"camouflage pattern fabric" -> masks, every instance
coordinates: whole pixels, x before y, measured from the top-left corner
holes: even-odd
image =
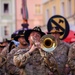
[[[25,70],[26,75],[51,75],[51,72],[46,65],[45,61],[41,59],[43,58],[42,57],[39,51],[40,50],[35,50],[31,55],[25,51],[20,51],[22,50],[16,52],[13,60],[15,65],[19,67],[19,68],[24,67],[24,72]],[[51,62],[54,64],[58,63],[57,64],[60,75],[65,75],[64,72],[66,63],[68,59],[68,55],[69,47],[70,46],[66,45],[67,44],[61,41],[59,45],[57,47],[53,52],[53,56],[50,55],[50,53],[45,52],[46,58]],[[55,71],[53,75],[58,75]],[[54,70],[54,66],[50,66],[53,67]]]
[[[19,47],[17,47],[11,50],[11,51],[7,56],[7,66],[6,64],[8,74],[11,75],[19,75],[19,68],[14,65],[13,62],[13,57],[16,51],[17,51],[22,48]]]
[[[73,75],[75,75],[75,42],[71,44],[68,57],[68,63],[70,67],[72,72],[73,72]]]

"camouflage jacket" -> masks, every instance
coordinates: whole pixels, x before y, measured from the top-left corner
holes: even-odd
[[[65,65],[67,64],[68,58],[68,54],[70,46],[70,45],[62,41],[61,40],[59,44],[53,52],[53,55],[56,61],[58,69],[60,75],[65,75]],[[54,61],[52,59],[49,60]],[[53,74],[56,75],[56,74],[57,73]]]
[[[1,55],[2,56],[2,59],[3,61],[2,61],[2,64],[0,64],[0,66],[3,65],[2,68],[4,71],[2,72],[7,73],[7,64],[8,64],[8,61],[7,61],[7,55],[8,55],[8,53],[10,53],[11,49],[13,49],[13,48],[16,47],[14,43],[11,45],[11,43],[6,46],[6,47],[2,50]],[[11,49],[10,49],[11,46]],[[6,59],[4,60],[4,59]],[[14,47],[13,46],[14,46]],[[7,75],[8,75],[8,74]]]
[[[2,60],[0,63],[0,66],[2,70],[0,70],[1,71],[5,74],[6,72],[6,67],[7,57],[8,52],[9,53],[8,49],[9,51],[9,45],[7,45],[2,51],[0,54],[0,56]],[[2,73],[2,75],[3,75],[3,74]]]
[[[11,75],[11,74],[15,75],[19,75],[20,71],[19,68],[14,65],[13,61],[13,57],[15,53],[19,50],[24,50],[22,48],[18,47],[15,48],[11,50],[11,51],[7,56],[7,61],[8,59],[7,64],[7,72]]]
[[[48,60],[48,62],[49,60],[51,64],[52,65],[48,65],[44,59],[42,59],[42,55],[41,55],[39,50],[35,50],[31,55],[26,53],[25,49],[24,51],[18,51],[16,52],[13,60],[15,65],[19,67],[19,68],[24,67],[25,70],[24,70],[26,74],[24,75],[49,75],[51,74],[50,70],[51,71],[55,73],[54,74],[54,75],[58,75],[59,74],[53,71],[55,70],[55,67],[56,69],[58,65],[58,70],[60,74],[61,75],[65,75],[64,72],[65,67],[67,60],[68,56],[69,46],[67,45],[65,44],[67,43],[61,42],[60,43],[57,47],[52,53],[53,54],[45,52],[44,51],[44,55]],[[49,68],[47,67],[49,66]]]
[[[50,71],[47,67],[43,60],[41,54],[40,56],[40,52],[37,48],[31,55],[27,53],[27,51],[26,50],[20,51],[18,51],[15,53],[13,61],[14,61],[14,64],[20,68],[23,68],[24,73],[20,74],[23,75],[49,75],[51,72]]]
[[[7,55],[9,52],[9,45],[8,45],[2,50],[1,54],[2,56],[7,57]]]
[[[11,43],[6,46],[6,47],[2,50],[1,55],[7,58],[8,53],[10,53],[11,49],[15,48],[16,46],[14,43],[11,45]],[[9,48],[10,46],[11,45],[11,49]],[[13,47],[14,46],[14,47]],[[10,50],[9,50],[10,49]]]
[[[68,58],[68,63],[72,71],[74,71],[74,75],[75,73],[75,42],[73,43],[72,43],[69,51]]]

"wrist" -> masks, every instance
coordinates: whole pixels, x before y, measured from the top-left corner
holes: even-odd
[[[29,51],[28,50],[28,54],[31,55],[33,53]]]

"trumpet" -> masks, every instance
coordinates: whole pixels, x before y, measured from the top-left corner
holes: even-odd
[[[55,49],[57,46],[57,40],[56,42],[55,37],[49,34],[48,34],[46,35],[45,35],[40,39],[41,49],[45,51],[46,52],[50,53],[53,58],[54,58],[55,62],[55,64],[50,61],[46,58],[44,58],[44,62],[45,61],[47,65],[50,70],[50,71],[54,72],[55,70],[55,73],[56,71],[58,75],[60,75],[57,63],[56,59],[52,53],[51,53],[54,49],[55,51]],[[42,56],[42,52],[40,52],[41,54]],[[54,70],[54,71],[53,71],[53,70]]]
[[[54,58],[55,62],[53,63],[46,58],[44,58],[45,63],[46,61],[47,66],[50,70],[51,71],[57,73],[59,75],[60,75],[57,63],[56,58],[55,59],[53,52],[52,54],[53,49],[54,51],[57,46],[57,40],[56,42],[55,37],[49,34],[45,35],[41,38],[40,42],[41,44],[41,49],[51,54],[52,57]],[[40,52],[42,56],[42,52],[40,50]]]
[[[57,46],[57,42],[54,37],[49,34],[45,35],[40,39],[40,42],[42,50],[47,51],[45,52],[50,52],[54,50]]]
[[[40,42],[37,41],[36,37],[31,36],[31,38],[33,42],[33,43],[36,47],[38,43],[40,44],[40,48],[45,51],[48,52],[50,52],[54,50],[57,46],[57,42],[53,36],[49,34],[45,35],[40,39]]]
[[[48,34],[46,36],[45,34],[42,38],[41,36],[40,42],[41,48],[39,48],[39,51],[42,57],[47,65],[47,67],[51,70],[49,71],[55,72],[53,71],[57,72],[58,75],[60,75],[58,68],[57,62],[54,56],[51,52],[57,47],[57,40],[56,42],[55,37],[51,36],[53,35]],[[52,54],[50,55],[54,58],[55,62],[53,64],[51,61],[50,62],[46,56],[46,52],[50,53]],[[32,36],[31,38],[33,42],[33,44],[37,46],[36,44],[37,40],[36,38]],[[43,52],[44,50],[45,52]]]

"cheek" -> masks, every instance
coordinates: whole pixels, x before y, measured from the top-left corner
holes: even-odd
[[[21,39],[18,39],[19,42],[23,42],[23,39],[19,38]]]
[[[29,41],[31,37],[29,37],[28,39]]]
[[[28,39],[29,40],[31,40],[30,36]]]
[[[20,39],[17,40],[20,42]]]
[[[38,42],[41,38],[42,37],[37,37]]]
[[[55,37],[57,35],[53,34],[51,35]]]
[[[25,38],[24,40],[23,38],[22,41],[26,42]]]

